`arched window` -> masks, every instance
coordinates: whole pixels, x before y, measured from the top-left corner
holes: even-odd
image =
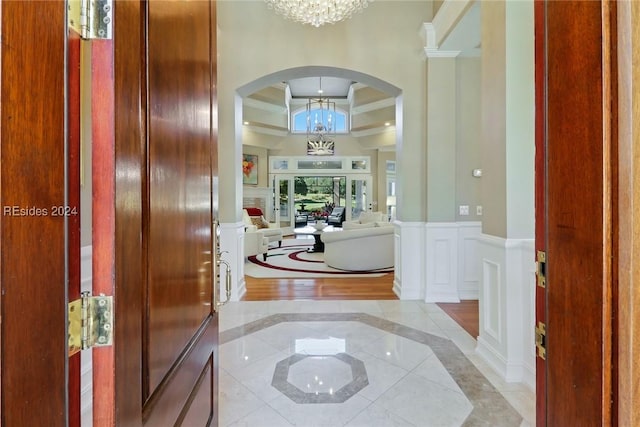
[[[335,133],[348,133],[348,126],[347,113],[340,109],[335,109],[335,113],[328,114],[326,109],[321,111],[318,107],[318,109],[312,109],[309,116],[312,130],[316,120],[321,123],[327,128],[332,127]],[[292,133],[307,133],[307,111],[304,107],[296,110],[292,113],[291,130]]]

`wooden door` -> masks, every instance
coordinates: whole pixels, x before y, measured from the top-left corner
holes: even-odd
[[[546,295],[538,299],[539,319],[546,321],[546,362],[539,361],[538,377],[543,389],[539,391],[537,425],[561,426],[572,425],[588,426],[615,425],[616,389],[612,386],[614,369],[613,346],[613,245],[612,220],[615,207],[613,172],[616,168],[615,145],[615,60],[612,38],[612,27],[615,31],[615,12],[609,2],[548,1],[536,6],[536,36],[544,35],[543,64],[536,64],[545,70],[538,80],[537,130],[544,158],[538,160],[537,177],[538,214],[537,235],[541,248],[546,248]]]
[[[38,425],[64,426],[68,409],[65,385],[68,372],[66,325],[67,274],[65,241],[69,217],[59,214],[58,207],[65,205],[65,43],[65,1],[42,1],[38,2],[4,1],[0,3],[1,58],[0,121],[0,203],[2,210],[0,217],[0,305],[2,316],[0,340],[2,366],[0,394],[1,424],[8,426]],[[42,16],[47,16],[47,25],[43,25]]]
[[[114,293],[116,324],[113,348],[94,349],[94,425],[204,426],[217,424],[217,328],[213,284],[217,274],[213,225],[215,219],[214,202],[217,197],[213,184],[217,169],[215,74],[215,2],[189,1],[155,1],[151,2],[114,2],[114,40],[93,42],[94,104],[93,170],[94,174],[94,292]]]

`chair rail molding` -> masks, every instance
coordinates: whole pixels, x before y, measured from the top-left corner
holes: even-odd
[[[534,331],[535,317],[535,278],[534,239],[509,239],[483,234],[478,238],[478,250],[481,263],[481,278],[479,298],[479,333],[476,352],[508,382],[521,382],[535,390],[535,356],[534,349],[535,335]]]

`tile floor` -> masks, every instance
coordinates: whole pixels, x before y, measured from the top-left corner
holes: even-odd
[[[220,318],[220,365],[219,426],[224,427],[279,427],[290,426],[313,427],[470,426],[535,426],[535,395],[523,384],[506,383],[475,354],[475,340],[437,306],[413,301],[270,301],[266,302],[233,302],[222,308]]]

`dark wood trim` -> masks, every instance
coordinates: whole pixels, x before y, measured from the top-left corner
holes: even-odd
[[[80,226],[80,158],[81,154],[80,127],[81,102],[80,83],[80,63],[81,41],[80,35],[71,28],[68,28],[67,75],[67,172],[67,200],[65,208],[70,214],[68,221],[68,300],[73,301],[80,297],[80,290],[81,273],[80,269],[81,259],[80,249],[81,245]],[[81,412],[80,392],[74,392],[81,389],[81,364],[80,353],[77,353],[69,358],[69,394],[69,418],[68,422],[70,427],[79,427]]]
[[[545,204],[546,194],[546,108],[546,56],[545,52],[546,46],[546,2],[542,0],[536,0],[534,4],[535,46],[535,149],[535,251],[546,252],[546,208]],[[536,353],[536,426],[541,427],[546,426],[546,361]],[[535,317],[536,325],[540,322],[546,324],[546,288],[541,287],[536,284],[535,293]]]

